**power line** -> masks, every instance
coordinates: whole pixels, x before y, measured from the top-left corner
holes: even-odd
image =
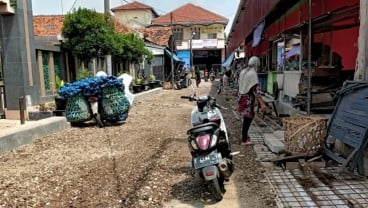
[[[73,9],[78,0],[75,0],[73,4],[68,13],[70,13],[72,9]]]

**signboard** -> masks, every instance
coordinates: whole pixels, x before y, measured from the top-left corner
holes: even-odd
[[[216,39],[205,39],[201,40],[202,39],[198,40],[192,40],[192,47],[193,49],[208,48],[217,48],[218,40]]]

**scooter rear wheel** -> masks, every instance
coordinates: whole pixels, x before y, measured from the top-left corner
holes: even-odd
[[[100,128],[104,127],[104,123],[102,122],[101,117],[99,113],[97,113],[94,117],[95,120],[97,124]]]
[[[213,196],[217,201],[221,201],[225,192],[224,183],[224,178],[221,176],[213,180],[209,183],[209,189]]]

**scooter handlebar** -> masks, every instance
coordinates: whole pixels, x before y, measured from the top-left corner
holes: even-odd
[[[196,97],[192,95],[193,96],[181,96],[182,99],[188,99],[190,101],[195,101],[198,99]]]

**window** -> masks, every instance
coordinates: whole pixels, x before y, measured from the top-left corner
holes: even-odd
[[[50,91],[51,89],[51,82],[50,84],[51,80],[49,70],[49,55],[48,51],[42,51],[42,61],[43,67],[44,81],[43,79],[45,88],[46,91]]]
[[[200,28],[191,28],[193,34],[193,32],[195,32],[195,36],[194,34],[193,39],[200,39],[200,34],[201,32]]]
[[[193,39],[200,39],[200,31],[195,31],[194,30],[195,34],[193,37]]]
[[[175,40],[183,40],[183,29],[181,28],[177,28],[179,29],[174,29],[173,34],[174,41]]]
[[[217,39],[217,33],[209,33],[208,35],[208,39]]]

